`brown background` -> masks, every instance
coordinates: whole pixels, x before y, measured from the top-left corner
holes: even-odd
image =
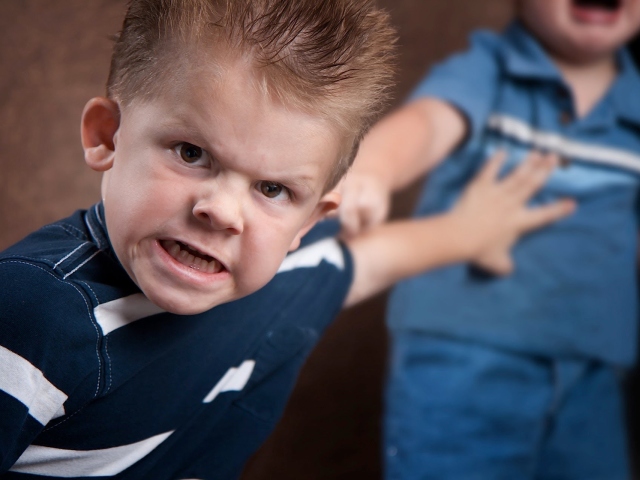
[[[69,214],[78,208],[86,208],[99,199],[99,176],[84,165],[79,139],[79,120],[84,103],[93,96],[103,94],[111,47],[109,36],[119,29],[125,5],[123,0],[0,0],[0,189],[0,250],[38,227]],[[270,479],[374,479],[380,476],[380,429],[381,397],[387,341],[382,318],[385,297],[380,297],[343,313],[329,330],[306,364],[282,421],[270,439],[250,462],[243,478],[247,480]],[[511,16],[511,2],[502,0],[379,0],[380,4],[389,10],[398,29],[401,49],[400,70],[394,105],[401,102],[431,63],[465,46],[468,33],[476,27],[501,28]],[[416,188],[396,198],[394,215],[406,214],[415,198]]]

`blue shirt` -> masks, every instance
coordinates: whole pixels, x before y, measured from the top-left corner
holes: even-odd
[[[168,479],[237,479],[246,461],[270,433],[280,415],[303,362],[323,331],[340,309],[351,282],[352,266],[349,252],[320,228],[310,233],[301,248],[287,257],[272,282],[256,293],[198,315],[181,316],[165,312],[147,300],[118,262],[108,240],[101,204],[37,231],[0,255],[0,477],[40,479],[66,478]]]
[[[517,22],[500,35],[483,31],[474,35],[470,49],[438,65],[417,88],[412,98],[436,97],[450,103],[462,113],[468,122],[468,137],[462,145],[431,174],[416,211],[420,217],[447,210],[490,154],[501,148],[508,153],[507,169],[515,166],[531,149],[556,152],[569,164],[556,170],[532,204],[543,204],[566,196],[578,200],[578,213],[548,228],[526,235],[513,250],[516,272],[505,278],[492,277],[464,264],[443,268],[401,283],[392,294],[389,310],[389,325],[395,329],[412,329],[492,344],[535,354],[595,358],[618,364],[629,364],[635,357],[637,311],[636,268],[636,225],[635,206],[640,175],[640,76],[626,51],[618,52],[619,75],[606,95],[585,117],[577,118],[571,92],[542,46]]]

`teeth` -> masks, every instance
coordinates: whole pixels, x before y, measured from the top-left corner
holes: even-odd
[[[194,255],[182,247],[180,243],[172,240],[163,240],[161,243],[162,247],[175,259],[184,265],[196,270],[211,274],[220,272],[222,269],[222,265],[216,259],[212,259],[209,261],[201,257]]]
[[[206,269],[205,268],[206,273],[217,273],[216,270],[219,269],[219,262],[214,262],[207,262]]]
[[[170,255],[176,258],[180,251],[180,249],[179,245],[175,242],[165,242],[163,245]]]

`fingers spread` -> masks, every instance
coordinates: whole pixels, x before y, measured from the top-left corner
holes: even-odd
[[[501,169],[506,159],[506,152],[502,150],[498,150],[492,157],[490,157],[476,178],[481,182],[492,182],[496,180]]]
[[[523,201],[527,201],[539,191],[548,180],[558,164],[557,156],[553,155],[539,155],[533,158],[528,174],[521,178],[517,187],[517,197]]]
[[[564,199],[547,205],[526,210],[527,211],[523,218],[523,223],[522,227],[524,232],[536,229],[557,221],[573,213],[576,208],[576,201],[568,199]]]

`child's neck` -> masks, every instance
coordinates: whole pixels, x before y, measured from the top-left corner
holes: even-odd
[[[560,71],[565,82],[570,88],[573,95],[577,118],[581,118],[588,114],[592,109],[602,98],[606,93],[614,82],[618,72],[615,56],[611,55],[591,62],[581,63],[572,63],[557,57],[552,57],[553,61]]]

